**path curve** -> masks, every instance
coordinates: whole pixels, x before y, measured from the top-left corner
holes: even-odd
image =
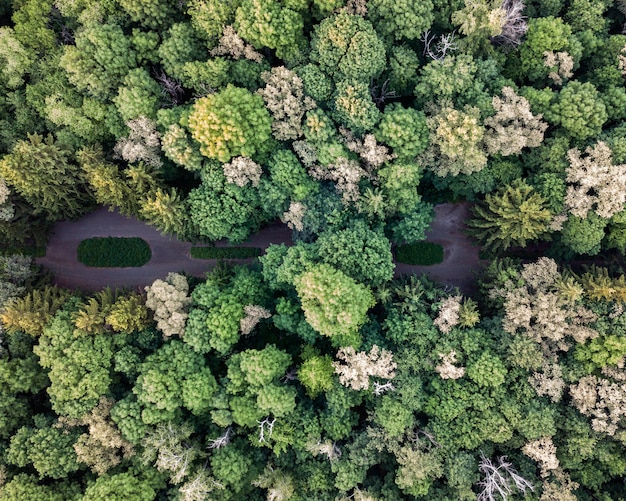
[[[52,272],[57,285],[73,289],[98,290],[104,287],[144,287],[159,278],[163,278],[170,272],[185,272],[191,275],[201,277],[215,265],[215,261],[193,259],[188,255],[192,244],[162,235],[155,229],[134,218],[129,218],[102,207],[76,221],[65,221],[54,224],[48,243],[46,256],[35,260]],[[442,244],[444,248],[444,262],[430,266],[418,266],[396,263],[396,276],[411,273],[424,273],[445,284],[459,287],[463,293],[470,294],[475,291],[473,270],[479,268],[478,248],[473,246],[463,232],[465,220],[469,213],[469,203],[455,204],[442,204],[435,207],[435,218],[427,234],[427,240]],[[151,246],[152,259],[142,267],[116,268],[91,268],[80,263],[77,258],[77,246],[83,239],[98,237],[141,237]],[[282,223],[275,223],[260,230],[240,246],[265,248],[274,243],[292,244],[291,231]],[[218,241],[215,246],[227,246],[227,241]],[[243,263],[251,260],[232,260]]]

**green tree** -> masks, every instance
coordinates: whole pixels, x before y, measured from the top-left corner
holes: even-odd
[[[552,105],[546,117],[549,121],[558,124],[574,139],[585,140],[597,135],[602,131],[602,127],[608,118],[606,107],[597,90],[590,82],[571,81],[560,91],[557,101]]]
[[[252,156],[256,153],[263,152],[271,136],[271,118],[260,96],[252,94],[246,90],[229,84],[225,89],[217,93],[198,99],[193,106],[189,119],[189,128],[194,139],[200,143],[200,150],[202,154],[210,158],[214,158],[224,163],[236,156]]]
[[[276,50],[276,56],[281,59],[288,60],[297,59],[304,41],[303,36],[304,21],[299,9],[292,9],[298,3],[282,0],[278,1],[266,0],[241,0],[241,6],[237,8],[235,18],[235,26],[241,37],[248,41],[257,49],[267,47]],[[307,4],[301,4],[302,9]]]
[[[180,417],[180,413],[183,407],[189,410],[196,415],[208,413],[212,406],[212,398],[217,390],[217,383],[209,368],[205,364],[205,360],[202,354],[194,352],[190,346],[178,340],[171,340],[165,344],[154,353],[146,358],[139,368],[139,374],[133,391],[142,407],[141,418],[145,424],[162,423],[175,420]]]
[[[389,280],[393,277],[394,266],[390,243],[381,231],[373,231],[363,222],[358,220],[345,229],[336,231],[328,230],[320,234],[317,242],[319,255],[324,262],[359,282],[377,286]]]
[[[566,52],[573,58],[575,70],[582,55],[582,48],[580,43],[572,34],[571,27],[560,18],[551,16],[531,19],[528,23],[528,28],[524,42],[519,47],[519,61],[512,57],[508,63],[520,65],[514,71],[518,72],[522,78],[526,78],[531,82],[540,84],[547,83],[547,78],[550,68],[545,65],[545,52],[549,51],[556,52]]]
[[[334,96],[334,117],[341,124],[347,127],[356,133],[361,134],[372,130],[380,120],[381,114],[373,102],[369,91],[368,84],[362,81],[350,81],[344,80],[337,84]]]
[[[342,12],[323,20],[315,28],[311,38],[311,61],[318,64],[323,71],[334,78],[336,82],[343,80],[355,80],[363,82],[367,85],[371,79],[378,77],[384,69],[386,61],[384,44],[377,35],[371,23],[361,17]]]
[[[227,238],[234,243],[243,241],[253,231],[258,227],[260,220],[257,209],[260,203],[258,192],[253,188],[249,186],[240,187],[231,183],[227,183],[224,174],[218,170],[211,170],[201,173],[202,185],[190,192],[186,201],[188,205],[192,224],[190,229],[193,234],[215,240]]]
[[[490,250],[506,249],[512,246],[525,246],[527,242],[547,235],[551,218],[551,214],[543,197],[524,181],[518,180],[509,185],[502,188],[494,194],[487,194],[484,203],[473,206],[474,218],[469,221],[468,225],[471,234]]]
[[[192,294],[193,306],[190,312],[183,340],[199,353],[207,353],[213,349],[222,355],[227,354],[237,342],[242,334],[242,320],[246,317],[245,306],[250,305],[264,306],[267,301],[267,290],[262,281],[260,273],[251,271],[247,268],[242,266],[235,269],[233,275],[223,280],[215,273],[209,276],[207,281],[197,287]]]
[[[129,499],[140,501],[153,501],[156,497],[156,492],[150,484],[137,477],[131,472],[124,472],[115,474],[99,476],[94,482],[89,485],[85,491],[83,501],[96,501],[105,499],[113,501],[123,501]]]
[[[49,370],[48,376],[51,383],[47,390],[53,410],[58,414],[74,418],[79,418],[96,406],[101,395],[108,394],[112,379],[112,364],[114,352],[124,341],[119,335],[103,334],[90,335],[86,332],[77,331],[70,313],[61,310],[52,320],[39,338],[39,343],[32,350],[39,356],[41,366]]]
[[[295,284],[307,322],[320,333],[331,338],[335,345],[360,345],[359,329],[366,321],[367,310],[375,304],[374,296],[369,288],[356,282],[342,272],[326,264],[320,264],[315,266],[295,279]]]
[[[266,416],[273,416],[277,419],[281,419],[295,409],[296,389],[279,381],[291,363],[291,356],[273,345],[267,345],[263,350],[247,350],[231,356],[227,364],[228,368],[226,388],[227,394],[232,395],[229,399],[229,404],[232,420],[238,425],[248,427],[254,427]],[[259,443],[271,438],[271,419],[268,418],[267,429],[260,427]]]
[[[3,500],[10,501],[36,501],[44,499],[51,501],[77,501],[82,499],[82,493],[79,485],[65,481],[57,482],[47,482],[39,484],[34,476],[23,474],[16,475],[9,481],[0,488],[0,494]]]
[[[387,0],[373,0],[368,3],[368,16],[376,28],[383,36],[391,38],[397,41],[402,39],[413,40],[417,39],[421,36],[423,32],[429,29],[434,19],[433,6],[431,1],[415,2],[408,0],[393,1]]]
[[[36,427],[22,427],[12,438],[7,453],[7,459],[9,463],[22,467],[32,464],[41,478],[48,477],[55,479],[60,479],[64,478],[80,469],[73,446],[78,434],[68,432],[59,427],[51,426],[43,416],[35,416]]]
[[[137,56],[131,45],[131,39],[126,36],[119,25],[93,23],[85,26],[76,34],[75,45],[64,45],[60,63],[67,73],[69,81],[80,91],[86,91],[98,98],[111,98],[114,92],[122,83],[129,71],[137,66]]]
[[[578,254],[596,255],[600,252],[602,240],[605,235],[605,228],[608,222],[593,212],[589,212],[586,218],[570,215],[563,225],[561,232],[561,242],[568,248]]]
[[[378,127],[376,134],[376,139],[391,147],[394,153],[401,159],[411,159],[424,151],[428,145],[428,129],[425,116],[423,113],[410,108],[409,109],[403,108],[399,103],[394,103],[386,108]]]
[[[151,78],[147,70],[141,68],[137,68],[132,70],[124,77],[123,84],[118,90],[118,94],[113,100],[124,122],[130,121],[139,117],[146,117],[152,119],[156,119],[156,113],[160,103],[162,90],[155,80]]]
[[[49,135],[47,138],[34,134],[16,144],[11,153],[0,160],[0,176],[32,205],[34,213],[44,214],[51,220],[55,220],[76,217],[85,210],[85,204],[89,202],[89,198],[85,189],[85,181],[79,168],[71,162],[68,152]]]
[[[130,16],[131,20],[153,30],[162,29],[171,23],[176,14],[176,6],[175,2],[152,0],[118,0],[120,7]]]

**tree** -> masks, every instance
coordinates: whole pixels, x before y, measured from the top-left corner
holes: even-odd
[[[98,98],[111,98],[115,90],[121,85],[124,78],[130,70],[137,67],[137,55],[131,44],[130,38],[125,36],[121,27],[116,24],[91,23],[86,25],[76,34],[75,45],[64,45],[60,63],[67,73],[68,80],[80,91],[86,91]]]
[[[123,81],[123,85],[119,87],[117,95],[113,100],[121,117],[124,122],[128,122],[142,117],[146,117],[152,120],[156,118],[156,114],[161,100],[162,89],[144,68],[137,68],[129,71]]]
[[[376,303],[370,289],[356,282],[342,272],[326,264],[320,264],[315,266],[295,279],[295,284],[307,322],[320,333],[331,338],[335,345],[360,345],[358,330],[366,321],[366,311]]]
[[[194,104],[189,119],[189,128],[194,139],[200,143],[200,152],[207,157],[217,159],[221,162],[228,162],[233,156],[252,156],[256,153],[263,152],[271,135],[271,119],[261,97],[253,95],[248,91],[229,84],[225,89],[220,92],[198,99]]]
[[[401,160],[410,160],[425,150],[428,145],[428,139],[429,133],[425,115],[421,112],[408,107],[408,109],[397,103],[394,103],[386,107],[375,134],[377,139],[391,147],[395,155]]]
[[[80,469],[73,446],[77,437],[77,433],[68,433],[59,426],[53,426],[40,414],[35,420],[36,427],[22,427],[12,438],[7,453],[7,462],[22,467],[32,464],[41,478],[48,477],[55,479],[60,479],[64,478]]]
[[[127,499],[131,499],[139,501],[154,501],[156,494],[154,488],[147,482],[139,478],[129,471],[118,473],[111,475],[103,475],[99,477],[85,489],[83,501],[97,501],[103,499],[114,501],[123,501]]]
[[[242,322],[246,317],[246,306],[252,305],[261,306],[265,305],[267,300],[267,291],[258,272],[253,272],[244,267],[238,267],[231,276],[222,281],[217,274],[209,278],[206,283],[199,285],[192,294],[193,307],[190,311],[185,333],[184,339],[197,353],[206,353],[213,349],[223,355],[229,352],[240,338]]]
[[[41,289],[34,289],[22,297],[17,297],[9,302],[5,303],[3,310],[0,313],[0,319],[6,331],[10,333],[22,331],[34,337],[40,336],[48,323],[57,311],[63,305],[69,294],[66,290],[57,288],[56,286],[46,286]]]
[[[356,80],[342,80],[337,84],[334,96],[334,117],[338,122],[352,130],[357,134],[361,134],[372,130],[380,120],[381,114],[372,101],[367,82]]]
[[[120,7],[130,16],[131,20],[153,30],[162,29],[171,23],[172,18],[176,15],[176,8],[174,3],[160,1],[158,0],[119,0]]]
[[[316,243],[318,247],[317,251],[324,262],[361,283],[368,283],[376,286],[391,279],[393,275],[394,266],[390,243],[382,232],[369,229],[363,221],[356,221],[345,229],[336,231],[328,230],[321,233]]]
[[[430,28],[434,18],[433,7],[432,2],[428,1],[418,3],[407,0],[402,1],[376,0],[368,2],[368,16],[379,31],[383,36],[391,38],[397,41],[402,39],[413,40],[418,39],[422,33]]]
[[[469,221],[468,226],[472,235],[491,250],[501,249],[505,250],[511,246],[525,246],[528,241],[535,240],[548,234],[552,215],[544,199],[532,187],[522,180],[518,180],[509,185],[502,188],[492,195],[487,193],[484,203],[473,206],[474,218]]]
[[[178,340],[171,340],[145,359],[139,368],[139,375],[133,390],[143,408],[141,415],[142,420],[147,424],[156,424],[174,420],[180,416],[180,412],[183,407],[191,411],[195,415],[202,415],[208,412],[212,406],[212,398],[217,390],[217,383],[202,355],[193,351],[190,346]]]
[[[260,75],[267,85],[258,91],[263,98],[272,115],[273,120],[272,125],[273,134],[276,139],[283,140],[298,139],[302,134],[301,122],[306,112],[316,106],[315,102],[303,93],[303,81],[296,73],[282,66],[272,68],[271,72],[265,72]]]
[[[169,337],[174,335],[183,336],[187,317],[187,308],[191,303],[191,299],[188,295],[189,291],[189,285],[185,276],[177,273],[169,273],[164,280],[156,279],[151,286],[144,287],[147,293],[146,306],[154,311],[154,318],[157,322],[157,326],[162,332],[164,337]]]
[[[607,219],[622,211],[626,202],[626,165],[613,165],[611,148],[604,142],[600,141],[593,146],[586,147],[584,158],[578,149],[570,149],[567,154],[570,165],[567,171],[566,180],[569,184],[565,200],[566,209],[576,217],[585,218],[591,209],[600,217]]]
[[[383,43],[377,35],[371,23],[361,17],[341,11],[337,14],[322,20],[315,28],[311,38],[311,61],[318,64],[325,73],[333,77],[336,83],[343,80],[358,81],[368,85],[371,79],[378,77],[385,68],[385,48]]]
[[[468,174],[480,171],[487,164],[487,156],[483,147],[484,128],[479,122],[480,113],[477,108],[469,107],[462,111],[447,106],[439,109],[436,114],[427,119],[430,136],[431,147],[424,154],[429,161],[430,166],[437,176],[455,176],[461,173]]]
[[[232,242],[241,242],[258,226],[260,218],[256,210],[259,204],[258,192],[249,186],[240,187],[234,184],[227,183],[224,174],[216,169],[201,173],[202,184],[190,192],[186,202],[189,208],[192,224],[190,230],[193,234],[215,240],[227,238]]]
[[[530,81],[537,84],[547,83],[551,68],[544,64],[545,53],[550,51],[557,52],[567,52],[574,60],[574,70],[578,67],[582,53],[582,47],[580,43],[572,34],[571,27],[557,17],[548,16],[528,20],[528,28],[524,42],[519,47],[519,58],[520,66],[515,70]]]
[[[369,389],[371,376],[383,379],[394,379],[397,365],[393,360],[393,354],[385,349],[381,349],[375,344],[369,352],[356,352],[352,346],[342,348],[338,351],[336,356],[340,361],[333,362],[333,366],[337,374],[339,374],[339,381],[344,385],[358,391],[358,390]]]
[[[237,8],[235,16],[235,27],[240,35],[258,49],[266,47],[276,50],[276,56],[281,59],[288,60],[296,60],[299,56],[300,50],[303,43],[303,34],[304,22],[301,13],[292,8],[295,2],[264,0],[241,0],[241,5]]]
[[[227,363],[228,367],[226,390],[229,395],[229,406],[233,422],[241,426],[254,427],[260,424],[264,416],[273,416],[280,420],[295,409],[296,389],[278,381],[284,375],[292,360],[290,355],[272,345],[267,345],[263,350],[246,350],[232,356]],[[258,442],[272,438],[261,435]],[[260,431],[265,434],[265,430],[261,424]],[[268,424],[273,420],[268,418]]]
[[[552,105],[546,117],[549,121],[560,125],[573,139],[586,140],[600,133],[604,124],[608,118],[606,107],[594,85],[588,82],[583,83],[573,80],[563,87],[559,93],[557,101]]]
[[[78,461],[88,465],[93,473],[101,475],[121,463],[122,458],[127,459],[136,454],[131,444],[123,438],[119,431],[110,420],[110,412],[115,400],[101,397],[98,405],[80,420],[63,419],[63,426],[88,426],[88,433],[83,433],[73,445]]]
[[[14,30],[9,27],[2,27],[0,30],[0,48],[0,57],[4,62],[2,72],[3,82],[8,88],[15,89],[21,87],[24,83],[24,77],[30,67],[34,62],[34,54],[25,48],[23,44],[16,38]]]
[[[188,208],[178,191],[174,188],[164,189],[158,188],[147,196],[142,202],[140,210],[141,217],[164,234],[173,234],[183,239],[188,233]]]
[[[532,114],[529,103],[525,98],[518,96],[511,87],[502,87],[502,97],[494,96],[492,103],[496,114],[484,120],[484,124],[487,129],[485,136],[485,144],[490,154],[499,153],[504,156],[520,154],[525,147],[533,148],[539,146],[543,140],[544,133],[549,125],[541,120],[541,115],[536,116]]]
[[[35,214],[44,214],[49,220],[55,220],[75,217],[82,213],[85,203],[89,201],[85,187],[85,181],[79,168],[70,161],[69,154],[60,144],[55,142],[52,136],[44,137],[34,134],[29,135],[28,139],[17,142],[11,153],[4,156],[0,162],[0,176],[31,204]]]
[[[110,325],[115,332],[125,332],[129,333],[143,330],[149,325],[148,311],[145,305],[142,297],[137,294],[131,294],[118,298],[111,306],[106,317],[106,323]]]
[[[571,214],[564,223],[561,232],[561,242],[567,247],[577,254],[597,255],[600,252],[602,240],[605,235],[605,231],[608,221],[600,217],[595,212],[590,212],[585,219]]]

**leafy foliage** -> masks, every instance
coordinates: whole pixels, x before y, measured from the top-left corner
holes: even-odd
[[[149,245],[143,239],[134,237],[130,238],[124,237],[94,237],[80,242],[77,251],[79,261],[90,267],[140,267],[147,263],[151,257],[151,251]]]

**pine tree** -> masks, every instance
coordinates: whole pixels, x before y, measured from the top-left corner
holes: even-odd
[[[475,217],[468,222],[470,233],[488,249],[492,251],[505,250],[512,246],[525,246],[528,241],[538,239],[547,234],[551,217],[551,213],[543,197],[522,180],[516,180],[510,185],[504,187],[494,194],[487,194],[484,202],[473,207],[473,213]]]

